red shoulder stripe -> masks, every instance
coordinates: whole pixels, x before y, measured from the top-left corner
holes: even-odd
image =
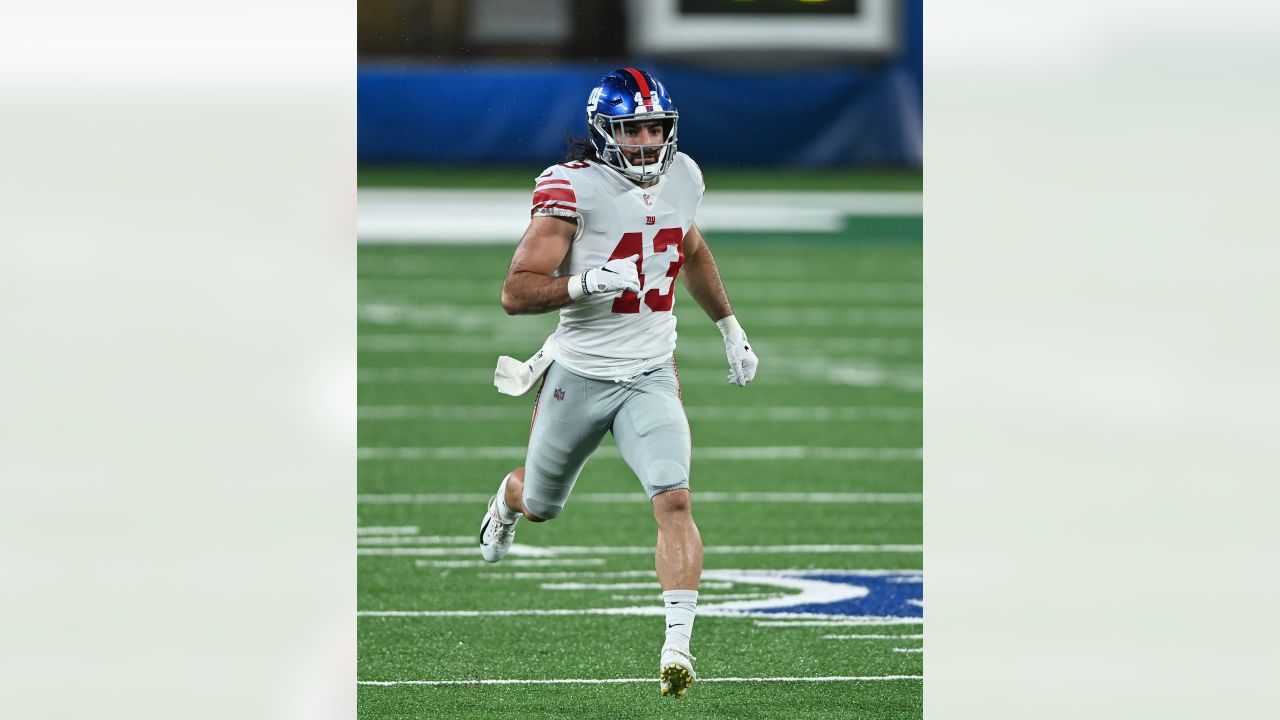
[[[544,209],[559,209],[577,212],[576,206],[552,202],[545,202],[533,206],[531,213],[534,211]]]
[[[540,202],[553,201],[566,201],[572,203],[576,203],[576,196],[572,190],[568,188],[545,188],[536,190],[533,197],[534,205]]]
[[[536,184],[536,188],[554,185],[559,185],[573,187],[570,181],[562,179],[553,179],[539,182]]]

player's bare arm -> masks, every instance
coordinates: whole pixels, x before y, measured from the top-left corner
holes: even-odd
[[[683,239],[686,257],[683,274],[686,288],[711,319],[715,321],[724,338],[729,370],[728,381],[735,385],[744,386],[754,379],[758,366],[758,360],[744,331],[733,313],[713,256],[697,226],[693,223]]]
[[[719,321],[733,313],[713,255],[695,223],[684,236],[683,244],[686,256],[682,274],[686,288],[699,305],[713,321]]]
[[[518,247],[503,288],[502,305],[508,314],[539,313],[562,307],[589,295],[614,295],[627,290],[638,293],[641,289],[637,269],[638,254],[608,261],[602,267],[590,269],[566,278],[552,277],[552,273],[559,267],[571,245],[574,234],[573,222],[555,217],[539,217],[535,216]]]
[[[576,230],[576,223],[570,219],[548,216],[539,216],[532,219],[516,250],[502,289],[501,305],[509,315],[543,313],[565,306],[571,302],[565,278],[552,277],[569,250]]]

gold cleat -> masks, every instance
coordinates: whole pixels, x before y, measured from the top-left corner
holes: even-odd
[[[668,648],[664,648],[661,666],[660,679],[660,692],[662,696],[673,695],[678,699],[683,697],[696,678],[692,668],[693,656],[680,651]]]

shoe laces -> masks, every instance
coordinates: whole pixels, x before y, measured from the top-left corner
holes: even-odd
[[[493,521],[490,525],[486,534],[490,540],[497,542],[509,537],[514,534],[515,521],[508,523],[503,522],[495,513]]]
[[[691,663],[696,661],[696,657],[685,651],[672,647],[663,648],[662,654],[673,653],[688,659]]]

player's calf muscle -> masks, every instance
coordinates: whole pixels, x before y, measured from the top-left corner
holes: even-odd
[[[532,522],[544,522],[545,518],[540,517],[530,512],[524,502],[523,497],[524,475],[524,467],[519,467],[511,472],[506,487],[504,501],[509,508],[521,513],[524,517]]]

